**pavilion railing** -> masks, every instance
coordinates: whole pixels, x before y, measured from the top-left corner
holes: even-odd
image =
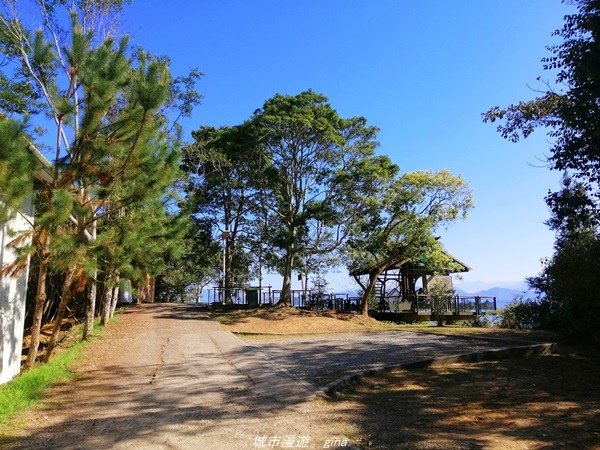
[[[416,295],[394,296],[386,297],[380,300],[377,307],[377,312],[411,313],[422,314],[430,314],[433,309],[433,303],[431,298],[427,295],[423,295],[415,294]],[[496,297],[480,296],[459,296],[457,295],[448,300],[440,309],[446,313],[452,313],[457,315],[472,314],[479,315],[488,311],[493,311],[497,309]]]
[[[454,311],[457,315],[463,313],[468,313],[470,312],[476,315],[480,315],[485,312],[497,310],[497,304],[496,297],[486,296],[455,296],[453,303],[454,303],[453,307]]]
[[[356,311],[360,309],[360,297],[351,297],[347,294],[321,293],[308,290],[291,290],[291,305],[300,308],[307,308],[317,310],[333,310]],[[272,290],[270,286],[259,288],[252,287],[247,288],[239,287],[226,289],[219,287],[214,287],[211,291],[212,303],[222,303],[228,298],[232,304],[254,306],[273,305],[277,303],[281,296],[281,290]],[[433,304],[431,299],[426,293],[400,296],[391,296],[380,299],[376,308],[378,312],[382,312],[428,314],[432,314]],[[484,296],[461,296],[457,295],[448,300],[441,309],[446,314],[464,315],[469,314],[480,315],[485,312],[496,310],[497,306],[496,297]]]

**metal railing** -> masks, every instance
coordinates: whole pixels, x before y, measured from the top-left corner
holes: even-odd
[[[215,285],[209,292],[209,303],[227,303],[237,305],[263,306],[274,305],[280,300],[282,291],[280,290],[273,290],[271,286],[255,287],[234,287],[227,289]],[[360,304],[360,298],[356,297],[351,297],[347,294],[325,293],[320,293],[309,290],[292,290],[290,304],[295,307],[302,308],[307,308],[317,310],[340,310],[357,311]]]
[[[495,311],[497,307],[496,297],[482,296],[456,296],[454,299],[454,311],[457,315],[461,313],[468,313],[470,312],[476,315],[480,315],[484,312]]]
[[[423,313],[428,314],[432,312],[434,304],[430,296],[423,294],[415,294],[411,295],[386,297],[378,302],[377,312],[412,313],[418,314]],[[484,312],[496,310],[497,305],[496,301],[496,297],[478,296],[454,296],[446,301],[446,305],[441,305],[441,311],[458,315],[471,313],[478,316]]]
[[[219,286],[215,286],[208,291],[208,299],[209,303],[231,304],[238,305],[247,305],[251,304],[262,305],[273,304],[273,292],[271,286],[251,287],[236,287],[226,288]]]

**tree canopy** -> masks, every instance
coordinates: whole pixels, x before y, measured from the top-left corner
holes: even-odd
[[[427,267],[433,272],[440,272],[452,268],[452,261],[444,252],[434,232],[440,228],[460,218],[464,218],[472,205],[471,192],[463,179],[446,171],[435,172],[410,172],[402,175],[398,175],[398,169],[385,158],[378,158],[380,178],[374,181],[364,203],[362,214],[352,224],[349,238],[346,247],[348,265],[350,272],[365,271],[368,275],[368,283],[363,285],[364,291],[361,308],[363,314],[368,314],[368,301],[379,275],[400,259],[405,262],[417,262]]]
[[[376,139],[377,128],[368,125],[364,117],[343,118],[332,108],[325,96],[309,90],[294,96],[277,95],[267,101],[246,124],[255,130],[261,157],[265,159],[265,167],[263,175],[261,206],[267,224],[263,238],[268,244],[270,264],[283,276],[283,282],[280,303],[289,304],[291,297],[291,279],[293,270],[306,269],[311,256],[330,254],[338,248],[347,234],[348,224],[353,220],[357,204],[346,201],[345,191],[347,176],[352,177],[361,160],[372,155],[377,144]]]
[[[548,47],[551,55],[543,59],[543,68],[555,74],[554,80],[545,83],[542,89],[543,95],[532,100],[516,103],[505,108],[493,107],[483,115],[485,121],[493,122],[500,121],[498,129],[502,136],[514,142],[529,135],[537,128],[546,129],[551,142],[548,162],[550,169],[565,172],[568,185],[565,190],[550,194],[546,199],[554,215],[551,227],[560,231],[563,227],[567,230],[587,225],[598,226],[600,216],[598,212],[600,197],[600,136],[597,131],[600,127],[600,111],[597,104],[600,92],[600,2],[596,0],[578,0],[578,13],[566,16],[564,26],[553,34],[563,39],[562,43]]]

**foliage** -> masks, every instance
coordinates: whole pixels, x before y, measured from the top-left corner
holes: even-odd
[[[262,160],[257,154],[253,136],[249,127],[241,126],[216,128],[204,126],[193,132],[195,142],[185,149],[182,167],[187,176],[184,186],[188,196],[188,206],[193,216],[204,221],[210,228],[210,232],[216,242],[220,241],[224,230],[230,231],[225,243],[225,274],[221,274],[224,279],[226,288],[243,285],[249,279],[251,262],[249,250],[260,237],[261,224],[254,220],[258,206],[258,182],[261,176]],[[212,259],[217,266],[222,266]]]
[[[18,376],[0,387],[0,425],[6,425],[15,414],[32,406],[42,395],[45,390],[54,384],[72,379],[74,375],[69,366],[75,361],[86,344],[80,342],[70,346],[58,354],[50,363],[38,366]],[[70,330],[69,334],[72,338],[81,331],[81,325]]]
[[[539,275],[528,280],[531,286],[545,296],[539,302],[546,308],[542,325],[562,332],[571,339],[579,339],[591,342],[599,343],[598,320],[600,316],[600,278],[598,274],[600,270],[600,236],[596,233],[589,230],[562,236],[558,239],[555,245],[555,254],[545,262],[543,270]]]
[[[33,163],[32,155],[28,148],[28,144],[24,137],[22,124],[9,119],[0,119],[0,223],[4,222],[16,213],[25,198],[32,195],[33,181],[32,175]]]
[[[477,316],[476,315],[472,321],[466,321],[465,326],[482,327],[491,327],[496,326],[496,321],[494,317],[495,313],[485,312]]]
[[[442,326],[444,322],[444,312],[448,309],[448,305],[454,296],[454,290],[449,286],[443,283],[435,283],[427,289],[432,302],[432,314],[436,321],[438,326]]]
[[[211,224],[205,220],[193,219],[191,224],[183,240],[183,252],[178,255],[170,255],[165,258],[166,267],[162,274],[157,278],[156,291],[156,298],[162,302],[170,302],[177,301],[181,302],[192,301],[198,301],[204,287],[215,278],[218,265],[219,245],[212,239],[211,230]]]
[[[549,194],[546,199],[553,216],[549,223],[552,229],[562,232],[568,232],[589,226],[596,227],[600,224],[598,210],[600,198],[600,158],[597,150],[600,144],[600,137],[597,132],[600,126],[600,111],[596,105],[600,95],[600,0],[578,0],[578,13],[566,16],[564,26],[553,33],[564,40],[561,44],[548,47],[552,55],[542,60],[544,68],[556,73],[555,83],[547,83],[542,96],[530,101],[522,102],[503,108],[493,107],[483,115],[485,121],[502,121],[498,128],[502,136],[514,142],[529,135],[537,128],[546,128],[552,141],[548,162],[550,169],[565,172],[565,177],[561,191]]]
[[[555,170],[568,171],[576,180],[581,181],[587,192],[597,199],[598,181],[600,181],[600,159],[597,152],[600,142],[600,138],[596,131],[600,124],[600,112],[597,107],[597,100],[600,96],[600,46],[598,41],[600,30],[600,0],[579,0],[577,13],[566,16],[564,26],[553,34],[564,39],[561,44],[548,47],[552,55],[543,59],[544,69],[554,71],[556,75],[555,84],[547,83],[545,94],[536,99],[512,105],[505,109],[494,107],[484,114],[484,120],[493,122],[497,120],[505,121],[497,128],[503,136],[515,142],[521,137],[526,137],[539,127],[546,128],[553,141],[548,160],[550,167]]]
[[[354,222],[348,246],[350,270],[357,270],[384,264],[389,257],[399,250],[409,259],[421,258],[423,264],[447,263],[439,252],[424,252],[427,248],[440,250],[431,232],[459,218],[463,218],[472,205],[471,193],[463,179],[444,171],[434,173],[430,172],[413,172],[399,176],[395,169],[375,186],[370,197],[364,200],[367,208],[358,220]]]
[[[361,160],[371,156],[377,144],[375,140],[376,128],[367,125],[363,117],[343,118],[329,105],[326,97],[310,90],[294,96],[277,95],[267,101],[246,124],[254,130],[265,165],[261,186],[261,212],[264,216],[263,240],[267,243],[268,261],[284,278],[280,303],[287,304],[290,300],[292,270],[314,270],[316,266],[327,266],[330,262],[324,257],[333,253],[340,245],[347,234],[348,224],[354,219],[357,212],[355,203],[347,201],[346,188]]]
[[[566,16],[564,26],[553,34],[562,38],[562,43],[549,47],[552,56],[543,59],[544,69],[552,71],[556,74],[555,83],[546,83],[546,88],[541,97],[504,108],[494,107],[484,114],[484,121],[502,121],[498,128],[501,135],[513,142],[528,136],[537,128],[545,128],[552,141],[548,161],[550,168],[564,173],[561,189],[545,197],[552,213],[548,225],[557,232],[554,256],[547,261],[540,275],[530,279],[530,283],[544,298],[531,304],[517,305],[511,309],[521,313],[527,326],[545,326],[562,329],[566,333],[586,339],[598,340],[595,321],[600,302],[600,285],[594,281],[598,279],[597,252],[598,229],[600,225],[600,133],[600,110],[597,105],[600,94],[600,0],[578,0],[576,13]]]
[[[434,234],[435,230],[465,216],[472,205],[471,192],[463,179],[446,171],[433,172],[413,172],[399,176],[397,167],[391,165],[387,159],[381,158],[376,162],[380,169],[369,172],[378,176],[371,178],[369,188],[361,191],[368,194],[362,201],[363,213],[353,222],[346,248],[347,263],[351,273],[367,273],[369,277],[368,283],[362,283],[363,291],[362,310],[366,315],[367,303],[378,277],[391,263],[398,262],[413,263],[427,268],[433,272],[446,272],[453,269],[453,261],[446,255]]]
[[[550,300],[542,298],[536,299],[519,299],[512,302],[503,309],[498,312],[500,319],[499,325],[501,328],[520,329],[556,329],[556,314],[552,311],[553,306]]]
[[[118,278],[121,271],[133,277],[142,278],[141,271],[155,272],[159,269],[158,247],[167,245],[168,237],[177,235],[178,221],[168,220],[163,197],[177,175],[180,141],[178,133],[170,133],[177,128],[169,117],[173,108],[186,116],[200,99],[192,87],[200,74],[195,70],[187,77],[172,79],[167,59],[153,56],[142,50],[130,48],[128,36],[114,37],[116,18],[125,2],[121,0],[76,0],[71,2],[42,0],[34,2],[4,2],[0,8],[0,51],[6,61],[0,71],[6,79],[24,80],[32,92],[21,91],[23,104],[35,99],[30,110],[24,110],[14,99],[0,103],[1,113],[16,120],[28,113],[33,115],[32,122],[49,127],[40,134],[30,136],[31,145],[52,155],[52,167],[48,168],[38,196],[36,224],[32,234],[33,248],[39,258],[39,278],[32,345],[27,364],[31,366],[35,357],[46,294],[44,281],[49,270],[65,273],[64,283],[55,324],[47,355],[51,355],[63,315],[72,297],[94,281],[99,270],[105,270],[105,279]],[[95,296],[90,294],[89,318],[93,317]]]

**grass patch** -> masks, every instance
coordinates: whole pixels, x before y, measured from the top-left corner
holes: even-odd
[[[4,385],[0,386],[0,425],[6,425],[17,413],[26,409],[34,405],[41,396],[45,389],[57,383],[71,379],[76,375],[69,368],[70,364],[75,361],[84,345],[84,342],[80,342],[66,349],[52,358],[49,363],[37,366],[31,370],[23,373],[14,379]]]
[[[62,341],[55,355],[48,363],[38,365],[29,371],[23,372],[15,378],[4,385],[0,385],[0,436],[2,432],[2,428],[6,427],[17,414],[34,406],[39,400],[46,389],[58,383],[73,380],[77,376],[70,368],[90,340],[84,341],[80,340],[83,333],[83,323],[73,327]],[[94,322],[92,340],[101,336],[99,320]],[[122,311],[117,311],[109,323],[117,322]]]
[[[559,338],[556,334],[551,332],[540,330],[523,330],[505,329],[494,327],[469,327],[457,325],[452,325],[440,327],[434,326],[419,330],[428,333],[460,337],[460,336],[480,338],[488,338],[511,341],[536,342],[554,342]]]

